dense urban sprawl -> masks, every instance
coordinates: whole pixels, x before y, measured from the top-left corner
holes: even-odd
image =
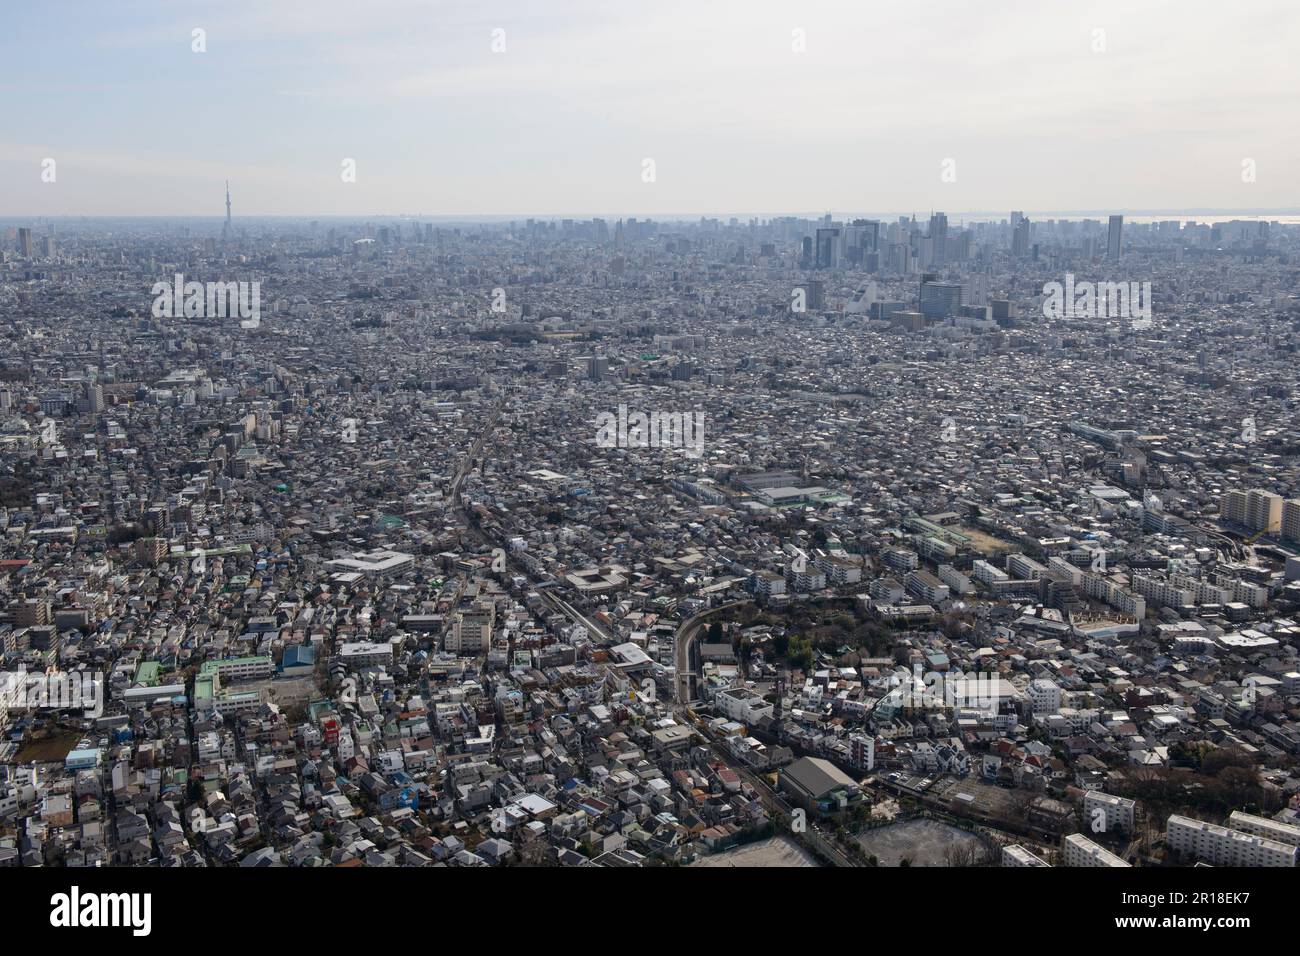
[[[46,220],[7,228],[0,270],[0,726],[0,865],[317,866],[454,865],[1296,865],[1300,835],[1300,394],[1300,227],[1259,221],[1006,220],[953,223],[939,213],[891,220],[514,221]]]

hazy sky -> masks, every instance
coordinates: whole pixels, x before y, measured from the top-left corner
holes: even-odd
[[[5,4],[1,17],[0,216],[223,214],[223,180],[230,178],[236,214],[626,214],[963,211],[1242,208],[1273,210],[1299,205],[1300,4],[1293,0],[1121,0],[1093,3],[1034,0],[775,2],[764,0],[588,0],[435,2],[420,0],[223,0],[216,2],[47,1]],[[343,158],[356,161],[356,183],[340,180]],[[56,182],[41,182],[41,161],[56,160]],[[195,27],[206,29],[206,53],[191,51]],[[1242,182],[1242,160],[1255,160],[1256,182]],[[955,160],[956,182],[941,181],[944,159]],[[493,29],[505,30],[505,52],[493,53]],[[654,160],[655,182],[642,181],[646,158]]]

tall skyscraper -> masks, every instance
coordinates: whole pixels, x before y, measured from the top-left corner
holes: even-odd
[[[948,224],[946,214],[939,212],[931,215],[927,237],[930,241],[930,259],[935,264],[942,264],[946,262]]]
[[[1022,217],[1017,221],[1012,238],[1012,255],[1017,258],[1023,258],[1029,256],[1030,244],[1030,232],[1031,224],[1029,219]]]
[[[1121,253],[1121,238],[1123,219],[1123,215],[1110,215],[1109,220],[1107,257],[1112,260],[1119,260]]]
[[[948,221],[945,213],[939,212],[931,215],[929,227],[929,237],[937,241],[941,241],[947,238],[948,230]]]
[[[223,240],[228,240],[232,229],[231,208],[231,201],[228,181],[226,181],[226,197],[225,201],[226,209],[226,218],[224,223],[222,236]]]
[[[18,250],[20,255],[24,258],[32,258],[32,235],[30,227],[19,227],[17,236]]]
[[[819,228],[816,233],[816,258],[815,267],[821,269],[839,267],[840,228],[835,227]]]
[[[871,252],[878,251],[880,247],[880,237],[881,223],[877,220],[858,220],[854,223],[863,230],[863,240],[862,247],[865,252]]]

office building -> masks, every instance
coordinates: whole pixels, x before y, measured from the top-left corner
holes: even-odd
[[[920,291],[920,312],[928,318],[947,318],[957,314],[961,306],[962,288],[958,283],[931,282],[923,282]]]
[[[841,229],[837,227],[821,228],[816,231],[816,257],[815,266],[819,269],[837,268],[840,264]]]
[[[457,612],[452,629],[446,640],[446,650],[457,655],[469,656],[485,654],[490,646],[494,625],[495,607],[489,606]]]

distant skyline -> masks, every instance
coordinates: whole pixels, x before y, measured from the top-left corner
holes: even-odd
[[[230,179],[235,220],[262,216],[459,217],[846,215],[857,209],[944,210],[951,216],[1065,215],[1295,215],[1300,142],[1294,111],[1300,70],[1290,46],[1300,31],[1300,4],[1263,0],[1242,8],[1201,0],[1077,4],[922,2],[880,8],[848,2],[564,3],[313,0],[309,2],[53,3],[5,10],[6,66],[0,85],[10,115],[0,136],[0,219],[91,216],[224,216],[224,182]],[[344,158],[356,162],[356,182],[340,178]],[[55,182],[42,182],[42,161],[55,160]],[[192,52],[196,27],[205,30],[206,52]],[[654,162],[654,182],[644,181],[646,159]]]
[[[532,219],[544,222],[572,219],[579,221],[601,218],[611,222],[645,217],[650,222],[696,222],[702,218],[726,221],[734,217],[743,224],[752,219],[763,221],[786,217],[819,220],[827,214],[803,211],[785,212],[719,212],[709,211],[655,214],[606,212],[589,213],[451,214],[393,213],[354,213],[342,214],[298,213],[234,217],[234,228],[262,223],[317,220],[329,222],[396,221],[495,225]],[[1220,210],[1151,212],[1122,210],[1052,211],[1018,210],[1031,220],[1095,220],[1104,225],[1109,215],[1121,214],[1127,224],[1173,220],[1209,223],[1237,220],[1260,220],[1300,226],[1300,208],[1273,211],[1243,210],[1237,212]],[[209,222],[219,226],[225,222],[225,214],[121,215],[0,216],[0,225],[13,226],[42,222],[72,224],[80,221]],[[935,208],[933,212],[943,212],[954,227],[965,223],[1008,221],[1008,214],[995,211],[954,212]],[[912,213],[828,210],[835,222],[863,217],[891,223]],[[928,226],[930,210],[915,215],[918,226]]]

